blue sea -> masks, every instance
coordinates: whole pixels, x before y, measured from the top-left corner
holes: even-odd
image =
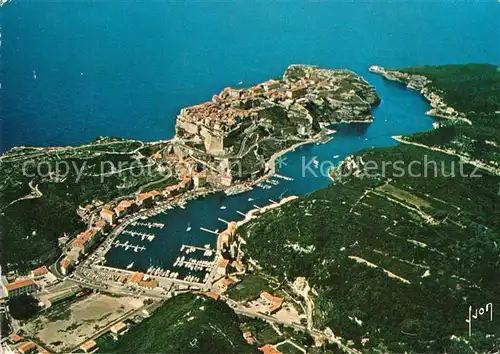
[[[334,140],[328,144],[305,146],[287,155],[287,163],[279,172],[294,177],[295,182],[284,182],[270,190],[257,189],[244,195],[227,198],[218,195],[190,202],[185,210],[179,209],[155,217],[166,225],[153,242],[146,251],[137,253],[113,249],[108,260],[110,265],[123,266],[134,260],[134,269],[144,270],[152,260],[168,266],[176,256],[181,243],[197,244],[214,243],[214,235],[200,231],[200,226],[216,230],[225,226],[216,219],[235,220],[242,218],[235,210],[244,212],[256,205],[288,195],[309,193],[330,183],[326,177],[302,177],[299,173],[303,158],[340,159],[363,148],[394,145],[391,135],[431,130],[432,119],[424,115],[429,105],[419,95],[368,72],[369,66],[374,64],[394,68],[421,65],[437,65],[455,63],[483,63],[500,64],[500,3],[496,1],[368,1],[358,2],[336,1],[78,1],[30,1],[12,0],[0,9],[2,42],[1,57],[1,128],[0,151],[5,151],[16,145],[52,146],[83,144],[101,135],[151,140],[167,139],[173,136],[176,116],[181,108],[208,100],[225,86],[247,86],[281,75],[288,65],[295,63],[313,64],[331,68],[347,68],[363,76],[376,87],[383,101],[374,111],[375,121],[372,125],[339,126]],[[124,235],[120,240],[141,243]],[[190,233],[185,232],[187,224],[193,226]]]

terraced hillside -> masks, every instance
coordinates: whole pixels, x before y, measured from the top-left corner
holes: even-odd
[[[305,276],[315,291],[314,327],[322,330],[329,328],[348,345],[369,352],[486,352],[500,346],[500,320],[498,316],[491,321],[489,315],[473,320],[472,337],[468,335],[469,326],[467,322],[469,308],[478,309],[491,302],[496,308],[500,294],[500,216],[498,212],[500,205],[500,178],[489,165],[460,164],[462,152],[457,147],[459,157],[423,146],[403,145],[395,147],[365,150],[346,160],[332,172],[335,184],[272,211],[241,229],[241,234],[247,241],[247,252],[267,273],[291,280],[298,276]],[[481,91],[484,102],[491,102],[497,94],[491,80],[485,80],[482,72],[475,75],[473,69],[463,66],[470,81],[462,80],[462,90]],[[440,89],[446,90],[447,70],[443,70]],[[477,120],[472,122],[472,129],[477,125],[486,122]],[[489,111],[484,113],[492,117],[499,114]],[[433,71],[435,81],[440,71]]]

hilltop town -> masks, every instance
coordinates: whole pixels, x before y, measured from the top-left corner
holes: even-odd
[[[212,101],[182,109],[177,119],[174,147],[176,154],[182,156],[188,155],[207,166],[209,170],[219,171],[221,184],[228,185],[235,179],[243,179],[258,175],[263,172],[272,155],[299,142],[322,139],[329,132],[327,128],[330,124],[345,122],[372,122],[371,108],[381,101],[374,89],[358,75],[346,70],[333,70],[303,65],[292,65],[285,72],[282,78],[277,80],[273,79],[246,89],[238,89],[227,87],[218,94],[213,96]]]

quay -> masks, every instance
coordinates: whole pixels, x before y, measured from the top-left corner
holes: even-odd
[[[129,230],[125,230],[121,232],[124,234],[127,234],[133,237],[140,237],[142,241],[143,240],[147,239],[150,242],[154,240],[155,236],[154,234],[145,233]]]

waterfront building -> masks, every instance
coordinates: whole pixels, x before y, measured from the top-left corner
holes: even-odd
[[[72,249],[77,249],[80,254],[87,253],[97,242],[101,233],[95,228],[90,228],[85,231],[80,233],[72,242]]]
[[[194,188],[199,188],[205,186],[207,182],[207,177],[205,173],[201,172],[202,173],[198,173],[193,176],[193,180]]]
[[[233,177],[230,175],[224,175],[220,176],[220,181],[223,186],[227,186],[228,187],[232,185],[233,181]]]
[[[100,213],[100,217],[108,223],[110,224],[114,224],[116,221],[116,214],[112,211],[106,208],[103,208]]]
[[[36,283],[31,279],[22,279],[24,280],[16,281],[17,282],[7,284],[5,287],[8,293],[9,298],[10,298],[24,294],[28,294],[37,291],[38,287]]]
[[[141,287],[150,289],[154,289],[158,287],[158,281],[155,279],[151,279],[147,281],[143,280],[139,281],[138,284]]]
[[[140,281],[144,278],[144,274],[140,272],[134,272],[129,276],[128,281],[130,283],[134,283],[139,284]]]
[[[136,197],[136,204],[142,207],[151,207],[153,204],[153,195],[150,193],[138,193]]]

